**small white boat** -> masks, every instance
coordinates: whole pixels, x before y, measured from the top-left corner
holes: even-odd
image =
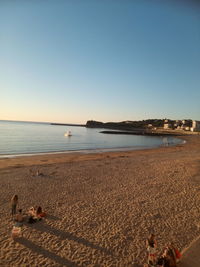
[[[67,137],[72,136],[71,131],[68,131],[63,135]]]

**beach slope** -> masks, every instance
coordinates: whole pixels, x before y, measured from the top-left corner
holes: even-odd
[[[72,154],[57,154],[5,159],[0,159],[0,230],[0,243],[1,247],[0,260],[0,266],[96,266],[141,266],[146,260],[145,240],[150,232],[155,232],[159,249],[172,240],[181,251],[187,246],[199,236],[200,178],[200,136],[186,136],[187,143],[183,145],[138,151],[132,151],[85,154],[76,153]],[[15,193],[19,196],[19,206],[25,211],[32,206],[42,206],[47,213],[47,218],[34,224],[24,223],[22,230],[22,237],[13,241],[11,237],[12,222],[10,200]],[[196,263],[192,263],[192,267],[197,267]]]

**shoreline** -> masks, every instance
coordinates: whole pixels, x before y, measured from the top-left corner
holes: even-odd
[[[3,266],[20,266],[24,265],[39,266],[52,266],[56,267],[67,266],[88,266],[133,267],[133,260],[138,267],[143,266],[146,257],[145,240],[152,230],[156,235],[159,249],[163,248],[167,242],[173,241],[181,251],[185,248],[199,235],[200,179],[199,161],[200,157],[200,136],[183,136],[187,144],[141,150],[84,154],[73,153],[65,154],[56,154],[13,158],[0,160],[0,195],[1,217],[0,226],[2,230],[0,234],[0,242],[1,248],[0,261]],[[10,215],[10,199],[14,193],[19,195],[19,206],[25,211],[32,206],[41,205],[47,213],[47,218],[33,225],[24,224],[22,231],[24,236],[15,242],[10,237],[12,222]]]
[[[115,152],[134,151],[139,150],[154,149],[167,146],[170,147],[185,144],[185,142],[187,141],[183,140],[183,143],[173,143],[165,145],[164,144],[156,146],[144,146],[126,147],[106,148],[86,149],[74,150],[56,151],[42,152],[28,153],[10,154],[0,155],[0,160],[2,159],[6,159],[20,157],[39,156],[45,155],[68,154],[75,154],[73,153],[82,154],[93,154],[111,152]]]
[[[172,136],[171,137],[179,140],[183,140],[182,143],[172,143],[162,144],[155,146],[139,146],[123,147],[103,148],[97,148],[85,149],[73,150],[57,151],[37,152],[24,153],[12,154],[0,154],[0,160],[5,159],[21,157],[40,156],[44,155],[59,154],[74,154],[72,153],[87,154],[94,153],[94,154],[98,153],[115,152],[131,151],[142,150],[158,148],[168,146],[168,147],[175,146],[183,144],[185,144],[186,140],[184,139],[185,135],[174,135],[170,134],[162,135],[163,134],[155,135],[155,136],[166,137]]]
[[[109,156],[113,155],[114,157],[119,154],[128,152],[133,153],[139,151],[137,152],[153,151],[158,149],[175,147],[184,145],[187,143],[187,139],[189,139],[185,136],[180,136],[180,138],[183,142],[179,144],[162,145],[151,147],[135,147],[135,149],[132,148],[134,147],[115,148],[93,149],[84,150],[65,151],[45,152],[37,153],[8,155],[0,155],[0,169],[5,167],[4,166],[4,162],[6,167],[15,167],[13,166],[19,167],[22,165],[20,164],[21,160],[23,160],[25,164],[31,165],[32,163],[30,162],[37,162],[34,164],[43,164],[44,161],[47,162],[53,163],[53,158],[55,158],[55,162],[68,160],[67,157],[70,160],[76,156],[81,160],[82,160],[88,155],[91,160],[93,156],[98,158],[100,155],[104,156],[104,154]],[[25,166],[24,163],[23,166]]]

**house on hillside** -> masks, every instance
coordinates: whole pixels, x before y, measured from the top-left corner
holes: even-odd
[[[181,129],[187,131],[189,131],[191,129],[192,125],[192,120],[188,119],[186,120],[182,120],[182,122]]]
[[[193,120],[192,123],[191,131],[195,132],[200,131],[200,121]]]
[[[192,120],[189,119],[185,120],[170,120],[166,119],[164,120],[164,124],[163,128],[165,129],[169,129],[189,131],[191,129],[192,125]]]
[[[180,120],[176,120],[174,123],[174,128],[176,129],[180,129],[182,124],[182,121]]]
[[[170,123],[168,119],[165,119],[164,122],[164,124],[163,128],[166,129],[171,129],[172,128],[172,124]]]

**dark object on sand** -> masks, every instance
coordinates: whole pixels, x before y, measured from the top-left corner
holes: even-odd
[[[34,216],[30,216],[28,219],[28,223],[30,223],[31,224],[36,222],[38,220],[32,217]]]

